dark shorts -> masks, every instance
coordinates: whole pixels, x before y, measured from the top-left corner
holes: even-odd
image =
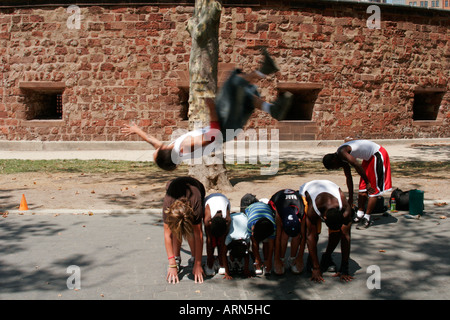
[[[231,74],[222,87],[216,98],[215,104],[216,106],[216,110],[224,142],[234,138],[235,131],[244,127],[255,109],[253,100],[255,95],[259,97],[260,96],[256,86],[250,83],[240,76],[238,75],[243,72],[236,68]]]

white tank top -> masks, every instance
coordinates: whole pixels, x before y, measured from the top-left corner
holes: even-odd
[[[299,193],[305,197],[307,191],[311,198],[314,210],[321,217],[321,213],[318,209],[315,201],[318,195],[322,193],[328,193],[337,198],[339,205],[339,210],[343,209],[342,208],[342,204],[341,197],[339,190],[339,186],[332,182],[328,180],[314,180],[303,184],[300,188]]]
[[[353,140],[345,143],[341,146],[347,145],[351,147],[351,151],[350,154],[354,157],[359,159],[368,160],[380,149],[380,145],[377,144],[371,141],[365,140]]]
[[[220,150],[221,145],[217,142],[222,140],[216,137],[215,141],[201,148],[198,148],[192,152],[181,152],[181,145],[184,140],[189,137],[192,138],[202,135],[206,133],[210,130],[210,126],[208,126],[203,128],[190,131],[182,135],[170,144],[173,144],[172,155],[171,153],[172,161],[176,164],[180,164],[182,161],[196,158],[200,158],[204,155],[209,155],[213,151]]]
[[[227,197],[224,195],[220,193],[214,193],[212,194],[211,194],[205,198],[205,209],[208,204],[210,209],[211,215],[211,220],[216,215],[218,211],[222,210],[222,218],[226,218],[227,211],[230,207],[230,203]]]

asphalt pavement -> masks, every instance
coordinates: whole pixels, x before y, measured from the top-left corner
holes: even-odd
[[[162,300],[179,301],[170,314],[180,314],[187,311],[183,306],[186,301],[200,300],[198,305],[210,300],[223,301],[259,301],[264,305],[281,300],[393,300],[445,300],[450,299],[450,214],[449,205],[441,201],[425,201],[424,214],[418,219],[407,219],[408,211],[374,215],[374,224],[366,230],[353,229],[349,272],[355,277],[350,283],[344,283],[330,274],[324,274],[325,282],[320,284],[311,282],[307,271],[295,276],[289,270],[283,275],[264,275],[247,279],[237,274],[232,280],[223,279],[220,275],[205,278],[204,283],[195,283],[188,262],[190,252],[187,243],[183,243],[180,283],[174,285],[166,282],[167,259],[163,239],[163,227],[159,208],[138,213],[111,211],[89,213],[80,206],[79,210],[55,212],[51,210],[35,212],[12,210],[0,217],[0,238],[2,242],[0,249],[0,300]],[[103,147],[102,153],[91,144],[70,148],[42,143],[27,146],[2,142],[0,146],[0,159],[98,158],[100,154],[106,159],[147,161],[151,159],[152,152],[139,143],[114,149]],[[439,160],[448,161],[450,152],[450,139],[385,141],[392,159],[405,159],[426,161]],[[279,153],[281,158],[306,159],[319,160],[324,153],[335,150],[340,142],[287,143],[280,144]],[[319,240],[319,252],[324,252],[327,241],[326,226]],[[332,257],[339,267],[341,255],[339,246]],[[215,313],[225,312],[223,304]],[[199,313],[202,309],[191,310]]]

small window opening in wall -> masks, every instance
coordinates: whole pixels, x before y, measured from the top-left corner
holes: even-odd
[[[321,89],[317,88],[290,88],[288,89],[280,89],[280,94],[284,91],[289,91],[294,95],[292,104],[291,108],[286,117],[285,120],[306,120],[311,121],[312,119],[313,111],[316,100]]]
[[[428,89],[419,89],[414,92],[413,113],[413,120],[436,120],[438,113],[443,97],[446,92],[441,89],[426,88]]]
[[[42,82],[38,81],[36,82],[20,82],[19,85],[23,93],[23,101],[26,107],[26,120],[58,120],[62,119],[63,113],[63,99],[62,95],[66,85],[62,82]]]
[[[57,120],[62,119],[63,109],[62,97],[62,93],[49,93],[31,92],[25,96],[25,103],[27,106],[27,120]]]

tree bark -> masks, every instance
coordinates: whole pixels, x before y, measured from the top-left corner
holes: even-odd
[[[221,3],[216,0],[196,0],[193,17],[189,18],[187,28],[192,38],[192,42],[189,67],[190,80],[189,101],[189,111],[188,113],[190,130],[200,128],[209,125],[209,111],[205,103],[205,98],[214,98],[217,90],[217,72],[218,66],[219,38],[218,34],[222,7]],[[232,188],[228,179],[224,161],[223,152],[216,152],[214,158],[207,155],[202,156],[202,164],[195,164],[190,166],[189,170],[189,174],[195,177],[202,182],[207,190],[226,191]]]

